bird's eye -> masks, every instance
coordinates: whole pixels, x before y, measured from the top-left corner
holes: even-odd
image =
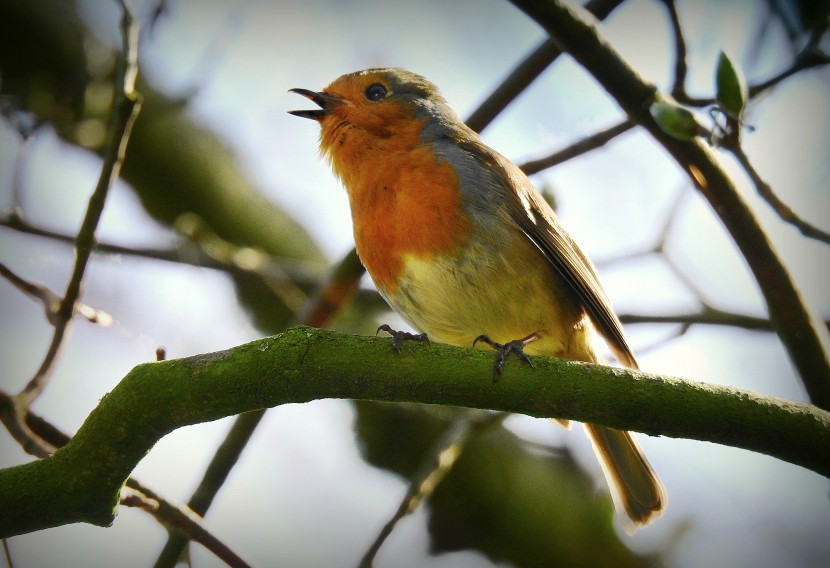
[[[373,83],[365,89],[364,93],[367,100],[372,101],[378,101],[384,98],[388,92],[386,87],[379,83]]]

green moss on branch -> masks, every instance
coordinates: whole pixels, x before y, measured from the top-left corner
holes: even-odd
[[[402,355],[394,353],[386,339],[348,335],[299,326],[278,335],[220,352],[136,366],[95,408],[72,440],[52,457],[0,471],[0,537],[76,522],[107,525],[112,522],[121,486],[139,461],[161,437],[177,428],[261,408],[328,398],[341,398],[454,405],[516,412],[541,417],[561,417],[658,435],[697,439],[761,452],[806,467],[830,478],[830,413],[811,405],[729,388],[639,372],[537,357],[532,368],[510,361],[498,383],[491,382],[492,353],[440,345],[405,344]]]

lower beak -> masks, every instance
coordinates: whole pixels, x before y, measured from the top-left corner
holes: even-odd
[[[331,112],[337,106],[343,103],[342,99],[337,98],[322,92],[315,92],[310,90],[298,88],[293,88],[288,91],[302,95],[322,108],[318,109],[310,110],[295,110],[287,111],[291,114],[300,117],[318,120]]]

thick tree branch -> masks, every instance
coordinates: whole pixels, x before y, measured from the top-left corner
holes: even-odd
[[[523,413],[539,417],[561,417],[656,435],[698,439],[762,452],[830,476],[830,413],[810,405],[719,386],[587,364],[535,357],[533,367],[509,363],[500,382],[491,382],[492,357],[491,353],[442,345],[406,345],[402,355],[395,354],[386,340],[301,327],[222,352],[140,365],[134,368],[89,416],[72,440],[51,457],[0,471],[0,537],[76,522],[108,525],[113,521],[121,487],[137,463],[161,437],[180,427],[266,407],[329,398],[402,401],[472,407]]]
[[[830,336],[803,302],[799,292],[764,231],[733,182],[721,166],[717,157],[702,141],[681,141],[667,134],[656,124],[649,111],[652,104],[662,98],[655,85],[642,78],[600,35],[597,28],[572,9],[556,1],[511,0],[547,31],[555,42],[568,52],[591,73],[634,122],[645,128],[668,152],[695,184],[716,212],[734,240],[754,275],[764,297],[773,323],[813,402],[822,408],[830,409],[830,366],[827,352]]]

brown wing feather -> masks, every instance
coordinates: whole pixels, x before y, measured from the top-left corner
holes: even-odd
[[[580,301],[600,333],[607,341],[619,362],[629,368],[638,368],[636,360],[628,344],[621,324],[613,309],[612,305],[603,288],[593,265],[561,225],[549,206],[531,185],[520,190],[525,192],[531,207],[530,213],[522,209],[521,204],[510,206],[511,214],[525,233],[542,251]]]
[[[607,340],[612,351],[619,362],[629,368],[637,369],[638,365],[625,337],[622,326],[600,282],[594,266],[562,226],[552,209],[535,188],[525,174],[511,162],[481,142],[469,142],[469,153],[481,160],[486,160],[487,169],[501,178],[498,185],[504,188],[517,187],[519,196],[504,195],[504,201],[512,218],[543,253],[584,308],[600,334]]]

